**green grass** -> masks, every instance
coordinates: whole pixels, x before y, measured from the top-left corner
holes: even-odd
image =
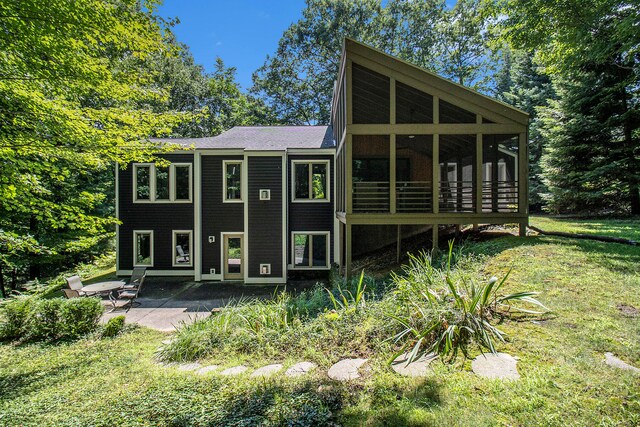
[[[640,375],[607,367],[602,353],[609,350],[628,362],[640,367],[640,317],[628,317],[616,307],[623,304],[640,308],[640,247],[542,236],[524,238],[505,237],[473,244],[464,250],[480,254],[468,268],[485,276],[502,276],[513,266],[504,293],[529,290],[541,292],[537,298],[554,312],[543,319],[504,322],[500,327],[511,339],[497,349],[519,357],[520,381],[486,380],[471,373],[469,360],[450,366],[436,363],[434,375],[424,379],[399,378],[387,366],[383,343],[369,344],[380,337],[366,333],[384,330],[375,303],[368,304],[364,315],[351,323],[325,315],[326,330],[315,332],[323,337],[331,333],[332,340],[313,349],[309,344],[318,339],[311,330],[284,343],[297,343],[293,348],[267,343],[246,349],[231,347],[212,353],[201,362],[229,366],[241,362],[253,367],[276,362],[291,364],[303,358],[317,362],[322,369],[309,376],[295,380],[279,376],[264,381],[247,377],[229,378],[214,375],[202,377],[157,365],[153,355],[167,335],[141,328],[111,339],[80,341],[72,344],[11,346],[0,344],[0,425],[257,425],[320,425],[334,423],[345,425],[573,425],[639,426],[640,420]],[[531,221],[545,230],[590,229],[594,234],[627,235],[638,221],[574,221],[537,217]],[[332,382],[323,372],[341,357],[369,356],[371,369],[363,378],[345,385]],[[346,337],[341,335],[349,325],[355,325]]]
[[[577,233],[599,235],[612,237],[623,238],[636,241],[640,241],[640,218],[630,219],[586,219],[564,218],[541,216],[532,216],[530,219],[530,224],[547,231]]]

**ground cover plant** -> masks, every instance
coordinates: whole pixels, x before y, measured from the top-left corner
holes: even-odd
[[[518,368],[523,378],[516,381],[487,380],[471,374],[469,361],[459,358],[454,367],[436,362],[433,375],[419,380],[397,376],[387,365],[388,353],[383,355],[357,343],[376,341],[384,347],[391,322],[378,322],[378,314],[366,314],[353,322],[349,315],[336,315],[325,289],[312,290],[307,301],[316,301],[315,308],[300,314],[302,324],[312,317],[331,328],[331,342],[314,349],[302,347],[320,331],[310,328],[295,338],[282,338],[281,345],[298,342],[296,351],[285,352],[265,339],[251,346],[264,346],[263,352],[234,346],[241,340],[234,338],[221,349],[200,358],[202,363],[216,363],[228,368],[242,362],[253,369],[275,361],[288,365],[306,359],[319,364],[318,371],[297,379],[277,375],[268,380],[241,377],[201,376],[157,364],[156,353],[168,335],[143,328],[127,330],[111,339],[86,338],[70,343],[0,344],[0,425],[286,425],[327,425],[333,423],[344,425],[607,425],[634,426],[640,424],[640,393],[637,374],[614,369],[602,363],[604,351],[610,351],[630,363],[640,367],[640,316],[631,308],[640,309],[640,247],[545,236],[522,238],[507,236],[466,245],[465,271],[487,280],[494,276],[501,278],[512,268],[502,290],[506,294],[522,290],[539,291],[538,300],[554,312],[543,317],[506,319],[499,326],[510,338],[497,348],[519,358]],[[326,369],[340,358],[368,355],[370,370],[360,379],[346,384],[336,383],[326,377]],[[366,283],[366,311],[380,309],[384,318],[384,297],[390,290],[378,283]],[[604,219],[603,226],[614,230],[619,226]],[[298,310],[295,299],[290,299],[287,308]],[[259,320],[259,309],[246,317]],[[480,352],[471,347],[471,357]]]

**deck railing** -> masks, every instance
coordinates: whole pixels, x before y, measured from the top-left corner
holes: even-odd
[[[482,204],[483,212],[518,212],[518,181],[484,181],[482,189]]]
[[[474,202],[475,198],[473,181],[440,181],[439,204],[439,208],[440,212],[473,212],[474,208]]]
[[[352,206],[354,212],[389,212],[390,186],[389,182],[358,181],[353,183]]]
[[[396,212],[405,212],[409,213],[424,212],[432,212],[432,181],[398,181],[396,184]]]

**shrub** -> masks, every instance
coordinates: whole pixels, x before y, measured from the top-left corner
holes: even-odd
[[[19,297],[3,305],[4,320],[0,326],[0,338],[7,340],[40,341],[62,339],[75,339],[95,330],[104,309],[99,298],[84,298],[64,299],[58,298],[44,299],[33,297]]]
[[[125,316],[121,315],[122,316],[117,316],[110,319],[109,320],[104,327],[102,334],[102,337],[106,337],[109,338],[117,336],[123,329],[125,324]]]
[[[104,311],[104,306],[99,298],[75,298],[71,299],[61,299],[62,303],[60,306],[59,317],[61,338],[70,339],[76,339],[95,330]]]
[[[508,316],[511,311],[518,311],[528,313],[543,313],[514,306],[512,302],[527,302],[547,310],[540,302],[533,298],[536,292],[521,292],[500,296],[498,292],[507,280],[510,272],[505,275],[501,281],[494,277],[488,281],[481,283],[460,269],[452,270],[453,246],[451,241],[446,266],[442,269],[434,268],[430,256],[422,252],[419,256],[412,256],[408,265],[404,267],[404,276],[393,276],[397,285],[396,296],[402,307],[399,313],[388,313],[387,316],[396,321],[402,328],[393,338],[394,342],[402,345],[396,356],[410,349],[410,361],[419,358],[422,354],[433,352],[449,361],[455,360],[459,352],[468,357],[468,347],[472,344],[495,353],[494,340],[504,341],[505,334],[490,322],[497,317]]]
[[[2,324],[0,324],[0,339],[5,340],[14,340],[23,337],[25,333],[27,320],[29,318],[30,308],[32,302],[32,298],[21,296],[19,296],[7,302],[2,306],[2,310],[4,317]]]

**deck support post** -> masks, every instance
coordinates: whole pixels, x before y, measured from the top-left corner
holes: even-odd
[[[519,236],[522,237],[526,237],[527,235],[527,227],[528,225],[526,221],[525,222],[521,222],[519,225]]]
[[[438,240],[439,238],[439,225],[437,224],[433,224],[432,227],[432,253],[433,253],[438,250],[439,244]]]
[[[345,277],[347,280],[351,278],[352,274],[352,225],[348,221],[345,225],[345,234],[344,232],[345,238]]]
[[[397,238],[396,257],[396,261],[398,264],[400,260],[401,244],[401,237],[402,239],[401,230],[401,226],[399,223],[397,226]]]

